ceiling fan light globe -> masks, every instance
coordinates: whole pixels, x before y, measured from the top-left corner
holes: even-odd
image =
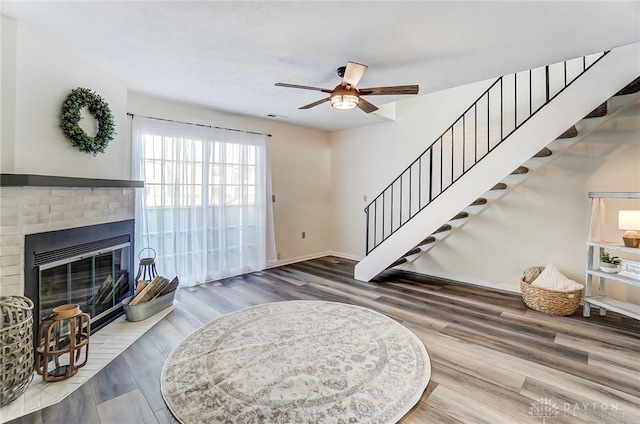
[[[359,98],[355,95],[347,94],[336,94],[331,97],[331,106],[337,109],[345,110],[352,109],[357,107]]]

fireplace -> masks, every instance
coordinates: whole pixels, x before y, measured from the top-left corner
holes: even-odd
[[[134,248],[133,244],[134,220],[127,220],[26,235],[24,257],[25,295],[34,301],[34,321],[38,323],[49,315],[55,306],[70,303],[79,304],[82,311],[90,315],[93,331],[97,330],[123,313],[121,300],[131,294],[133,284]]]

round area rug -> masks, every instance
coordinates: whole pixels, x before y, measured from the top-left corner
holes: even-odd
[[[395,423],[417,403],[428,383],[431,374],[429,358],[423,343],[413,333],[397,322],[373,310],[346,304],[320,301],[286,301],[255,306],[215,319],[188,337],[171,353],[162,370],[161,383],[162,394],[173,415],[183,423]]]

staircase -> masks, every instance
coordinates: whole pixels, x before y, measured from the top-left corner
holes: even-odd
[[[366,257],[355,267],[355,279],[368,281],[385,269],[403,264],[418,256],[467,219],[476,207],[487,204],[489,198],[498,196],[510,187],[503,180],[526,177],[530,170],[524,163],[532,158],[543,160],[555,153],[546,146],[554,140],[572,139],[579,134],[575,124],[580,120],[606,116],[608,99],[615,94],[625,95],[640,87],[639,75],[640,45],[635,43],[605,52],[498,78],[455,122],[365,208],[367,220]]]

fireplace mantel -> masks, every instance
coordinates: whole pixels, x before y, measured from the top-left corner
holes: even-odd
[[[140,188],[144,187],[144,181],[130,180],[123,180],[101,179],[74,177],[53,176],[26,174],[0,174],[0,187],[81,187],[104,188]]]

